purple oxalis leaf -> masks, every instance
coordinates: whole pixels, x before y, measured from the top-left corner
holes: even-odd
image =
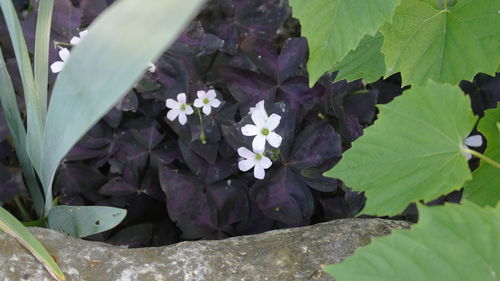
[[[0,202],[8,202],[12,200],[17,196],[21,194],[21,191],[25,189],[23,181],[22,172],[19,168],[10,168],[0,164],[0,179],[2,184],[0,186]]]
[[[257,182],[250,190],[250,196],[257,204],[264,214],[269,217],[276,220],[287,223],[296,223],[307,224],[313,212],[314,208],[313,198],[311,192],[305,183],[290,169],[286,167],[280,167],[276,172],[271,175],[270,180],[262,181]]]
[[[216,210],[211,209],[209,205],[208,200],[204,191],[204,185],[195,177],[169,168],[165,166],[160,166],[160,181],[161,187],[166,196],[167,208],[169,215],[183,231],[183,236],[187,239],[195,239],[203,237],[209,234],[217,227],[216,222],[217,218]]]
[[[316,121],[305,128],[296,138],[288,160],[288,164],[296,169],[301,170],[305,168],[316,167],[320,165],[327,160],[336,157],[340,157],[342,150],[341,140],[339,135],[335,131],[333,127],[325,121]]]

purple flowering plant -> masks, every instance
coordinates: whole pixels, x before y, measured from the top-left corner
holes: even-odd
[[[54,193],[61,205],[84,206],[110,206],[127,209],[127,216],[115,229],[94,235],[88,238],[128,247],[133,247],[169,244],[187,239],[217,239],[309,224],[353,216],[362,208],[365,201],[363,195],[352,191],[339,180],[322,176],[332,168],[351,145],[376,118],[376,104],[387,103],[403,92],[399,74],[369,84],[362,80],[334,82],[336,73],[326,74],[310,87],[306,66],[309,55],[307,40],[301,36],[299,23],[291,17],[291,10],[286,1],[262,0],[215,0],[209,2],[166,52],[150,65],[149,69],[133,88],[92,127],[65,157],[55,178]],[[55,1],[49,61],[54,73],[63,68],[68,49],[85,36],[85,29],[113,0]],[[0,174],[10,184],[0,187],[0,201],[19,215],[12,199],[21,196],[24,188],[11,147],[0,127]],[[471,96],[473,107],[479,112],[494,105],[498,99],[499,78],[480,74],[472,82],[462,85]],[[37,14],[35,9],[21,22],[27,38],[28,50],[34,51],[35,24]],[[0,40],[6,54],[7,68],[15,66],[12,50]],[[12,76],[16,91],[22,91],[19,77]],[[57,74],[50,73],[49,82],[54,83]],[[0,38],[5,38],[5,29],[0,26]],[[412,217],[411,209],[405,216]]]

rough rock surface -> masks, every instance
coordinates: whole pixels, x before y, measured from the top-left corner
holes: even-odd
[[[354,253],[355,249],[368,243],[373,236],[388,235],[392,229],[408,228],[409,224],[405,222],[376,219],[344,219],[306,227],[273,231],[257,235],[237,237],[220,241],[206,241],[184,242],[165,247],[133,249],[120,248],[100,243],[74,239],[53,231],[37,228],[30,229],[58,261],[68,280],[104,281],[193,280],[269,280],[273,281],[298,280],[334,280],[319,269],[321,264],[337,263]],[[48,281],[52,280],[41,264],[12,238],[4,233],[0,233],[0,281]]]

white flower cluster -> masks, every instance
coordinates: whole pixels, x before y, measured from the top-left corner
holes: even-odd
[[[53,73],[58,73],[62,71],[64,67],[65,63],[66,63],[70,56],[70,51],[66,48],[62,48],[59,52],[59,56],[61,60],[62,61],[57,61],[51,64],[50,68]],[[88,30],[84,30],[80,32],[79,31],[79,36],[75,36],[71,38],[70,43],[70,45],[75,46],[79,44],[86,37],[88,33]],[[156,67],[153,63],[149,63],[148,66],[148,70],[151,74],[152,73],[156,72]],[[64,45],[69,45],[65,43]]]
[[[63,70],[64,66],[70,55],[70,51],[66,48],[62,48],[59,52],[59,56],[61,59],[61,61],[57,61],[52,64],[51,64],[50,68],[53,73],[57,73]],[[75,46],[77,45],[87,36],[88,32],[87,30],[82,30],[84,31],[79,32],[79,36],[75,36],[71,38],[70,43],[71,45]]]
[[[282,137],[274,132],[281,120],[281,116],[274,114],[268,115],[264,106],[264,101],[259,101],[255,107],[250,108],[251,119],[255,123],[246,125],[241,129],[243,135],[248,136],[254,136],[252,143],[253,152],[244,147],[238,148],[238,155],[244,158],[238,162],[238,166],[241,171],[247,171],[254,167],[254,177],[258,179],[263,179],[265,176],[265,169],[268,169],[272,165],[272,161],[267,157],[265,155],[265,149],[266,141],[272,147],[277,148],[281,145]]]
[[[167,118],[171,121],[175,120],[177,117],[180,125],[185,125],[187,121],[187,115],[191,115],[194,111],[190,104],[186,103],[187,102],[186,93],[179,93],[177,96],[177,101],[173,99],[166,99],[166,107],[170,109],[167,114]],[[212,108],[218,108],[222,102],[218,99],[217,99],[215,90],[211,89],[207,91],[197,91],[198,98],[194,101],[193,105],[197,108],[201,108],[203,113],[206,115],[210,115]]]

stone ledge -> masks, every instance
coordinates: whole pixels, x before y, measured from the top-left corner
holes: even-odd
[[[164,247],[133,249],[126,249],[112,246],[102,243],[75,239],[47,229],[35,228],[30,229],[58,261],[68,280],[97,281],[147,281],[151,280],[166,281],[239,280],[243,281],[258,280],[282,281],[293,280],[334,280],[319,269],[321,264],[337,263],[354,253],[355,249],[369,243],[372,237],[387,235],[394,229],[409,228],[408,222],[377,219],[343,219],[305,227],[272,231],[257,235],[236,237],[218,241],[204,241],[184,242]],[[0,281],[48,281],[52,280],[41,264],[36,261],[18,242],[4,233],[0,233]]]

